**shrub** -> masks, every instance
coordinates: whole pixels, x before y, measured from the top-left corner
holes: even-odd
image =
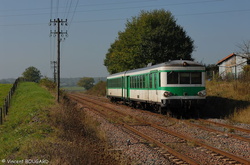
[[[39,81],[39,84],[45,87],[49,90],[51,90],[49,91],[55,90],[56,86],[56,85],[57,84],[52,81],[47,77],[44,78]]]

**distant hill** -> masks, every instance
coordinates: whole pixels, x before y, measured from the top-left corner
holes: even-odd
[[[83,77],[78,77],[76,78],[61,78],[61,83],[60,83],[62,87],[72,87],[77,86],[77,82]],[[9,79],[2,79],[0,80],[0,84],[12,84],[14,83],[16,79],[12,78],[7,78]],[[96,84],[100,81],[106,81],[106,77],[93,77],[95,81],[95,85]],[[48,78],[51,79],[53,82],[53,78]]]
[[[10,78],[6,79],[2,79],[0,80],[0,84],[13,84],[14,83],[16,79],[14,78]]]

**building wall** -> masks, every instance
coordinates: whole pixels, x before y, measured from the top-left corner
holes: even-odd
[[[218,66],[219,66],[219,74],[222,78],[226,78],[226,76],[232,77],[234,78],[238,78],[239,76],[243,71],[243,68],[246,64],[247,66],[247,60],[246,58],[242,58],[241,56],[236,55],[234,56],[233,56],[220,63]]]

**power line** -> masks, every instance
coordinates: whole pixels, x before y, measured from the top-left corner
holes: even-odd
[[[218,2],[223,0],[208,0],[206,1],[199,1],[187,2],[179,3],[165,4],[157,5],[153,6],[153,5],[142,6],[126,7],[115,8],[99,9],[83,10],[77,11],[73,11],[76,12],[91,12],[106,11],[117,10],[130,9],[143,8],[154,7],[175,6],[182,5],[199,4],[214,2]],[[32,13],[28,14],[18,14],[4,15],[0,15],[0,17],[6,17],[21,16],[38,15],[46,15],[49,13]],[[58,17],[58,14],[62,14],[65,12],[59,12],[59,0],[57,0],[56,9],[55,13],[54,11],[55,17]],[[80,6],[85,6],[83,5],[77,5]],[[67,12],[70,13],[74,13],[72,12]],[[114,2],[113,4],[115,4]]]
[[[187,16],[207,15],[218,14],[232,13],[245,12],[249,12],[250,10],[250,9],[243,9],[239,10],[234,10],[220,11],[208,12],[194,13],[178,14],[173,15],[176,16],[180,16],[178,17]],[[89,20],[76,21],[72,21],[73,23],[77,23],[94,22],[100,22],[111,21],[115,21],[126,20],[130,18],[115,18],[113,19],[105,19]],[[4,27],[4,26],[8,27],[6,26],[36,26],[45,25],[48,23],[28,23],[26,24],[10,24],[2,25],[4,24],[0,25],[0,26]]]
[[[189,16],[204,15],[219,14],[229,13],[242,12],[249,12],[250,10],[250,9],[241,9],[239,10],[233,10],[221,11],[207,12],[194,13],[184,14],[178,14],[174,16]]]
[[[78,5],[81,6],[87,7],[92,6],[99,6],[108,5],[123,4],[128,4],[132,3],[145,2],[145,1],[132,1],[128,2],[122,2],[110,3],[94,4],[86,5],[88,4],[84,5]],[[0,12],[6,12],[21,11],[29,11],[30,9],[30,11],[34,10],[32,11],[45,10],[49,10],[52,8],[27,8],[25,9],[12,9],[4,10],[0,10]],[[66,6],[61,7],[57,7],[60,9],[61,8],[67,8],[67,4]],[[153,1],[155,0],[149,0],[147,1],[146,2],[148,2]],[[53,3],[53,0],[50,1]],[[55,9],[57,8],[56,6]]]
[[[58,15],[59,4],[59,0],[57,0],[56,11],[56,16],[55,16],[57,19]]]
[[[75,15],[77,7],[78,6],[79,0],[77,0],[77,2],[75,6],[73,14],[70,20],[69,26],[68,27],[68,31],[70,28]]]
[[[71,9],[72,3],[74,1],[70,0],[70,5],[69,3],[68,11],[66,6],[65,10],[66,8],[65,13],[65,14],[64,18],[67,19],[68,19],[69,14]],[[68,5],[69,0],[67,2]]]

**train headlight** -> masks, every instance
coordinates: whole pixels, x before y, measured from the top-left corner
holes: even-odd
[[[165,91],[163,95],[165,96],[163,97],[168,97],[173,95],[171,92],[167,91]]]
[[[198,94],[197,92],[198,96],[202,97],[206,97],[206,90],[201,90],[203,91],[199,91]]]

